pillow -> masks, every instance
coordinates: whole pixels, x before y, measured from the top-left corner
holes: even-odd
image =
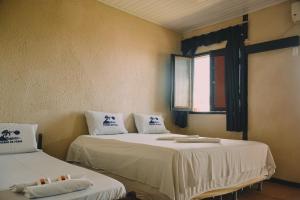
[[[134,114],[135,123],[138,131],[140,133],[167,133],[169,132],[166,128],[164,124],[164,119],[159,115],[152,115],[138,114]]]
[[[124,125],[123,116],[121,113],[108,113],[104,112],[86,111],[85,114],[90,135],[117,134],[128,133]]]
[[[0,154],[11,153],[24,153],[37,151],[37,144],[36,140],[37,124],[27,124],[5,123],[0,123]]]

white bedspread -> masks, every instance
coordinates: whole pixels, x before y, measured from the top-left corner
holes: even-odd
[[[189,199],[195,195],[211,190],[224,188],[236,185],[255,178],[264,176],[269,177],[273,175],[275,171],[275,164],[269,148],[266,144],[252,141],[232,140],[222,139],[220,143],[177,143],[173,141],[167,141],[155,140],[162,134],[122,134],[118,135],[89,136],[85,135],[79,136],[70,146],[67,158],[68,161],[75,161],[96,169],[103,169],[120,176],[139,181],[152,186],[168,196],[172,199],[181,200]],[[174,134],[164,134],[164,136],[179,136]]]
[[[112,200],[124,197],[126,192],[123,184],[111,178],[106,176],[81,167],[75,166],[52,157],[41,151],[38,152],[19,154],[12,154],[0,155],[0,191],[4,190],[8,190],[9,187],[15,184],[26,183],[37,180],[41,177],[49,177],[54,178],[62,175],[71,174],[71,176],[79,177],[84,176],[95,184],[91,188],[84,190],[56,196],[44,198],[39,198],[45,200],[69,200],[73,199],[84,200]],[[2,199],[0,193],[0,199]]]

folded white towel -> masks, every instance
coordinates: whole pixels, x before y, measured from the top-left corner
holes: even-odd
[[[183,138],[197,138],[200,136],[196,135],[188,135],[186,136],[166,136],[158,137],[157,140],[172,140],[170,141]]]
[[[23,183],[14,185],[13,184],[10,188],[11,191],[18,193],[23,193],[25,188],[31,186],[33,186],[38,185],[38,181],[34,181],[36,182],[27,183]],[[74,175],[76,176],[72,176],[73,179],[78,179],[85,178],[85,175]],[[59,176],[59,178],[50,179],[49,182],[52,183],[50,182],[62,181],[61,178],[63,176]],[[65,175],[68,176],[68,179],[71,179],[71,177],[70,175]]]
[[[179,143],[220,143],[221,139],[219,138],[208,138],[201,137],[197,138],[177,138],[175,141]]]
[[[68,193],[86,189],[92,186],[93,184],[90,180],[86,179],[69,179],[71,180],[60,181],[54,182],[50,184],[40,185],[25,187],[24,191],[25,193],[25,197],[30,198],[39,198],[51,196]]]
[[[24,192],[24,190],[26,187],[33,186],[37,185],[37,182],[33,182],[31,183],[17,184],[10,187],[10,188],[13,192],[20,193]]]

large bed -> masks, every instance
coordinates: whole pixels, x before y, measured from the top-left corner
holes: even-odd
[[[275,171],[275,164],[272,155],[268,146],[260,142],[222,139],[220,143],[177,143],[173,141],[157,140],[163,134],[131,134],[105,135],[98,136],[84,135],[79,136],[70,146],[67,157],[67,161],[76,162],[84,166],[98,170],[100,169],[120,177],[136,181],[156,189],[170,199],[179,200],[184,200],[198,197],[208,192],[213,191],[237,187],[249,183],[257,182],[271,177]],[[162,136],[178,136],[180,135],[168,133]]]
[[[126,193],[124,185],[118,181],[106,176],[84,168],[69,164],[48,155],[41,151],[29,153],[8,154],[0,155],[0,200],[18,200],[27,199],[22,195],[10,191],[9,187],[15,184],[29,183],[42,177],[57,177],[62,175],[69,174],[74,177],[84,177],[92,181],[94,185],[88,189],[65,194],[49,197],[39,198],[45,200],[69,200],[73,199],[80,200],[115,200],[124,197]]]

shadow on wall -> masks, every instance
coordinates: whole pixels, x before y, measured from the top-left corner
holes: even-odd
[[[123,117],[124,117],[125,125],[126,128],[129,133],[132,132],[137,132],[137,128],[136,130],[134,119],[133,114],[124,114]]]
[[[65,158],[68,148],[72,141],[80,135],[85,134],[83,133],[88,133],[88,130],[83,113],[79,112],[71,112],[71,113],[54,117],[44,125],[43,123],[39,124],[40,130],[39,128],[39,132],[43,133],[43,150],[51,155],[61,159]]]

